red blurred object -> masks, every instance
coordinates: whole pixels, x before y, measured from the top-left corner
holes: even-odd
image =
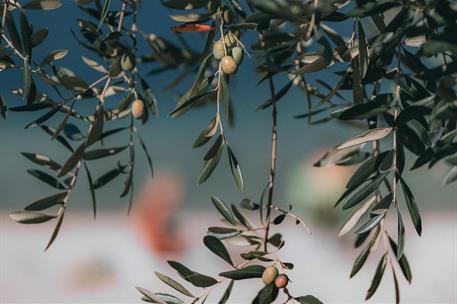
[[[213,26],[201,24],[184,24],[180,25],[171,27],[172,30],[177,33],[190,32],[204,32],[209,31],[215,29],[215,27]]]
[[[174,217],[175,213],[179,205],[183,198],[183,188],[179,179],[171,174],[168,173],[159,174],[144,185],[134,205],[132,217],[134,226],[137,231],[142,242],[148,249],[152,253],[161,257],[168,257],[181,254],[184,248],[182,237],[181,238],[175,226]]]

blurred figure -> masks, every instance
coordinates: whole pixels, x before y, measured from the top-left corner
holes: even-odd
[[[95,257],[86,257],[81,260],[74,261],[74,264],[69,265],[70,271],[63,273],[65,285],[69,292],[85,292],[89,290],[97,291],[103,287],[113,286],[116,277],[115,266],[112,262],[101,256],[97,256]]]
[[[131,217],[135,231],[139,234],[140,241],[145,245],[150,252],[160,257],[167,258],[178,255],[184,250],[183,241],[176,228],[175,221],[176,211],[182,201],[184,192],[182,184],[178,177],[168,172],[164,172],[156,175],[153,179],[148,181],[141,189],[134,205],[132,217]]]
[[[333,227],[337,221],[337,217],[342,215],[333,208],[333,206],[344,191],[346,184],[354,169],[354,166],[338,166],[314,167],[313,165],[326,151],[320,151],[307,159],[303,160],[291,170],[287,184],[289,188],[286,192],[288,195],[287,200],[307,213],[312,213],[313,217],[320,223]]]

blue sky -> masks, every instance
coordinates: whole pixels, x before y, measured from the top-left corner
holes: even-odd
[[[223,157],[222,164],[206,184],[197,186],[197,177],[202,167],[202,158],[206,149],[192,150],[192,143],[214,114],[213,106],[192,111],[176,120],[166,115],[174,108],[176,93],[183,93],[190,84],[190,79],[174,90],[165,93],[161,91],[175,73],[170,73],[148,78],[148,82],[155,92],[158,99],[161,115],[139,128],[151,152],[156,169],[173,170],[182,177],[187,189],[189,206],[208,206],[210,196],[216,194],[228,200],[237,201],[246,196],[256,198],[268,179],[270,150],[271,115],[269,111],[256,112],[256,107],[269,97],[267,83],[256,86],[259,77],[254,73],[255,60],[246,58],[240,70],[231,83],[231,96],[236,112],[236,126],[227,132],[228,139],[242,167],[246,183],[246,193],[240,194],[235,186],[229,173],[228,160]],[[62,163],[69,155],[38,129],[24,130],[24,125],[36,118],[36,113],[9,113],[7,121],[0,120],[1,157],[0,162],[0,191],[3,201],[0,207],[19,208],[39,197],[52,193],[52,189],[27,174],[25,169],[35,167],[18,152],[34,152],[46,154]],[[297,120],[292,117],[305,111],[305,100],[302,93],[294,87],[279,104],[279,152],[277,194],[278,200],[284,201],[288,198],[287,185],[298,163],[308,158],[317,151],[334,145],[359,132],[334,122],[323,125],[310,126],[303,120]],[[36,28],[46,26],[50,28],[50,34],[46,42],[34,52],[34,57],[41,58],[50,50],[67,48],[71,52],[58,64],[68,67],[85,79],[94,80],[94,73],[80,61],[80,55],[90,55],[79,47],[71,35],[70,28],[76,29],[76,18],[81,14],[72,1],[64,1],[64,6],[55,11],[43,12],[32,12],[28,15]],[[440,179],[445,173],[444,167],[439,166],[429,175],[425,169],[409,175],[411,182],[422,202],[436,202],[451,206],[456,189],[440,186]],[[138,20],[141,29],[176,40],[170,33],[169,27],[176,24],[168,17],[168,11],[162,7],[158,1],[146,1]],[[122,191],[123,179],[121,178],[98,192],[100,207],[126,207],[128,203],[117,196]],[[20,72],[0,73],[0,92],[5,95],[9,106],[19,105],[22,101],[8,93],[10,89],[21,86]],[[90,204],[86,183],[84,179],[73,197],[74,205],[89,208]],[[92,164],[95,177],[116,166],[117,158],[109,158],[104,162]],[[149,176],[139,148],[138,158],[145,166],[137,166],[136,183],[140,184]],[[202,48],[204,37],[197,34],[188,34],[191,47]],[[113,146],[127,141],[127,134],[111,142]],[[86,111],[95,108],[95,101],[87,101]],[[336,80],[329,72],[326,82],[332,83]],[[283,77],[277,80],[277,88],[287,80]],[[56,126],[59,122],[60,117],[51,121],[51,125]],[[248,44],[253,39],[247,36]]]

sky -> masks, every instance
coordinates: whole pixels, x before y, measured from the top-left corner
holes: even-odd
[[[210,196],[216,194],[229,200],[238,201],[245,197],[257,198],[267,181],[270,161],[271,127],[271,114],[269,110],[257,112],[256,108],[268,98],[269,90],[266,83],[258,84],[259,76],[255,74],[255,59],[245,58],[240,70],[230,83],[231,98],[236,112],[235,126],[226,131],[228,140],[240,163],[244,175],[246,188],[245,193],[239,193],[229,172],[228,160],[224,157],[212,177],[204,185],[197,185],[197,178],[203,165],[202,158],[206,152],[205,148],[191,149],[192,143],[214,115],[215,110],[212,106],[191,111],[178,119],[168,117],[175,104],[176,96],[189,88],[192,79],[188,79],[181,85],[169,92],[162,91],[176,73],[172,72],[147,78],[158,99],[160,115],[139,128],[150,150],[156,170],[171,171],[181,178],[187,191],[187,207],[204,207],[208,205]],[[293,119],[294,115],[306,112],[304,94],[293,87],[278,105],[278,123],[279,133],[277,199],[285,201],[295,197],[289,193],[301,188],[301,181],[293,182],[297,177],[304,178],[311,169],[311,160],[323,155],[324,149],[331,147],[360,132],[335,122],[313,126],[307,125],[305,120]],[[36,180],[24,171],[29,168],[34,168],[33,164],[21,156],[19,152],[33,152],[46,154],[63,163],[69,154],[37,128],[24,130],[24,126],[36,117],[37,113],[19,113],[9,112],[7,121],[0,120],[1,157],[0,192],[3,198],[0,207],[8,209],[20,207],[37,198],[49,194],[52,189]],[[50,28],[50,34],[45,43],[34,51],[35,58],[41,58],[50,50],[67,48],[71,51],[59,64],[77,72],[80,77],[90,80],[94,79],[94,73],[80,61],[80,55],[93,56],[78,45],[72,37],[70,29],[76,30],[76,19],[82,15],[72,1],[64,1],[64,5],[56,11],[38,12],[31,11],[28,15],[35,28],[46,26]],[[439,183],[446,172],[446,166],[438,165],[431,173],[423,169],[406,176],[427,208],[437,203],[446,208],[453,206],[456,190],[450,186],[444,187]],[[139,27],[145,31],[164,36],[175,42],[176,38],[171,35],[169,27],[176,24],[168,16],[169,12],[160,5],[159,1],[145,1],[139,17]],[[123,184],[122,177],[98,192],[101,207],[126,208],[127,202],[119,197]],[[22,101],[8,93],[12,88],[21,87],[21,77],[19,72],[0,73],[0,91],[7,99],[8,106],[20,105]],[[90,208],[87,186],[84,178],[74,194],[75,208]],[[109,158],[102,162],[89,162],[97,177],[116,165],[117,158]],[[137,166],[135,181],[139,186],[148,179],[147,165],[139,152],[143,166]],[[186,34],[191,47],[199,49],[204,42],[204,37],[198,34]],[[111,142],[115,146],[126,142],[128,134]],[[92,100],[83,109],[92,112],[96,101]],[[329,72],[324,79],[331,84],[337,80]],[[288,80],[280,76],[276,86],[280,87]],[[61,117],[50,120],[50,125],[57,126]],[[247,36],[247,45],[253,41],[253,36]],[[349,29],[341,28],[344,34]],[[139,50],[145,50],[144,44]],[[128,157],[125,151],[122,157]]]

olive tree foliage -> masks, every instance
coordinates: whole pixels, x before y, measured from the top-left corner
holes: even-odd
[[[381,256],[366,295],[367,300],[375,293],[387,268],[392,272],[396,302],[400,302],[399,274],[410,283],[413,275],[405,253],[405,225],[412,224],[419,236],[422,232],[421,215],[412,190],[403,176],[407,154],[413,157],[411,170],[445,161],[449,166],[449,172],[444,178],[445,185],[457,179],[456,109],[455,76],[457,72],[457,4],[451,1],[347,0],[167,0],[161,1],[164,9],[177,24],[173,29],[183,43],[201,31],[207,42],[197,51],[189,48],[185,42],[180,46],[137,26],[137,18],[141,17],[141,0],[75,0],[82,14],[71,26],[71,32],[81,47],[91,52],[92,57],[82,57],[82,62],[93,69],[96,80],[89,83],[71,70],[60,65],[58,61],[70,52],[66,49],[52,50],[43,58],[35,58],[33,49],[44,47],[48,28],[34,28],[27,18],[28,11],[58,9],[63,3],[59,0],[3,0],[0,6],[1,22],[0,70],[21,70],[23,82],[12,92],[24,101],[22,105],[8,108],[4,97],[0,96],[1,115],[5,118],[7,112],[37,112],[36,119],[25,128],[40,128],[57,144],[68,151],[68,158],[61,163],[39,153],[22,153],[26,158],[40,167],[27,172],[58,190],[10,215],[16,222],[28,224],[56,221],[46,249],[55,241],[81,170],[85,171],[96,216],[96,191],[116,178],[125,178],[125,186],[119,196],[130,197],[129,210],[134,192],[134,170],[137,150],[143,151],[152,170],[152,160],[136,125],[158,115],[158,103],[145,77],[174,69],[178,77],[166,88],[173,88],[187,76],[193,77],[193,84],[178,100],[170,116],[179,117],[200,106],[215,108],[192,148],[206,147],[199,183],[205,182],[216,168],[225,153],[236,188],[243,192],[244,184],[239,161],[224,132],[237,106],[230,98],[230,81],[244,60],[255,58],[259,76],[259,89],[268,88],[271,97],[259,104],[256,115],[272,114],[271,169],[259,199],[244,198],[239,205],[229,204],[215,196],[210,199],[222,217],[222,226],[210,227],[202,242],[207,248],[233,268],[214,277],[194,271],[176,261],[168,262],[185,283],[203,291],[192,291],[174,279],[157,272],[158,278],[181,294],[183,298],[138,287],[144,301],[155,303],[203,303],[215,288],[226,288],[220,303],[226,303],[239,280],[262,278],[264,284],[252,303],[270,303],[276,301],[295,303],[321,303],[318,299],[305,293],[292,295],[287,287],[288,277],[283,275],[293,269],[293,263],[281,259],[280,250],[285,244],[281,234],[270,230],[289,218],[308,231],[304,222],[292,212],[292,206],[279,206],[274,198],[278,134],[277,112],[290,89],[294,87],[303,91],[303,113],[295,117],[313,125],[335,120],[357,128],[357,136],[336,144],[314,166],[357,166],[335,206],[352,212],[338,234],[355,233],[355,247],[360,253],[353,264],[350,276],[356,275],[370,255]],[[98,177],[92,175],[89,164],[115,155],[119,157],[118,166]],[[231,238],[245,243],[245,251],[235,259],[226,246]],[[103,140],[114,135],[128,139],[122,147],[106,147]],[[79,112],[80,105],[89,99],[98,100],[92,114],[87,116]],[[137,46],[139,39],[150,45],[150,53],[140,53]],[[243,38],[249,31],[257,37],[252,45],[244,45]],[[343,35],[338,31],[346,24],[353,29],[349,35]],[[275,79],[288,79],[284,87],[276,87]],[[60,117],[60,123],[52,127],[48,120],[52,117]],[[332,84],[324,80],[330,72],[337,77]],[[397,226],[387,227],[387,217],[393,217]]]

